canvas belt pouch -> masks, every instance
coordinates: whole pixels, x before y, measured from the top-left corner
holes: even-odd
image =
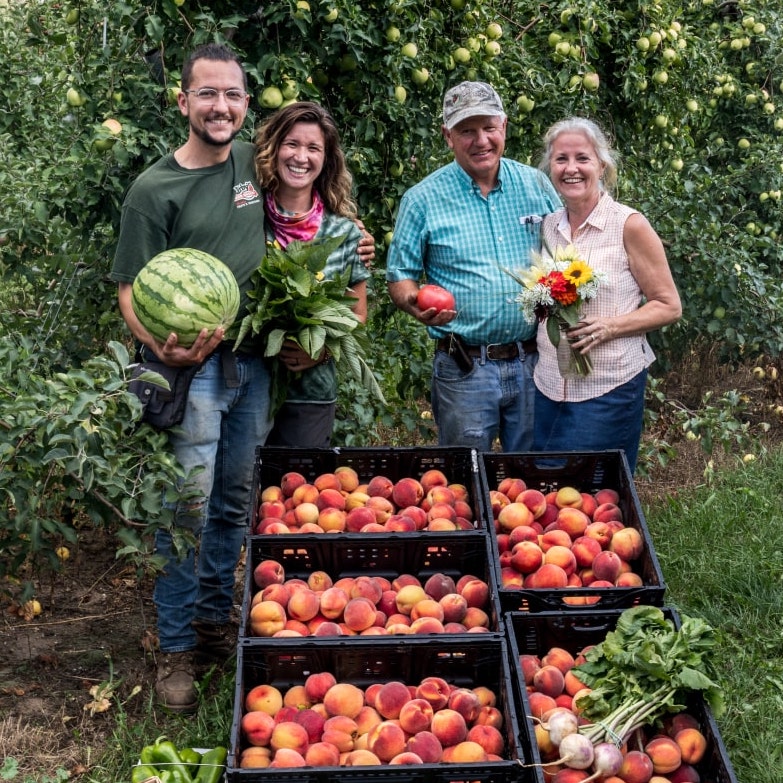
[[[190,386],[195,375],[202,365],[182,367],[171,367],[159,361],[156,357],[146,358],[138,351],[135,358],[137,363],[132,372],[128,390],[140,399],[142,406],[142,421],[161,431],[180,424],[183,420]],[[161,379],[167,383],[170,388],[166,389]]]

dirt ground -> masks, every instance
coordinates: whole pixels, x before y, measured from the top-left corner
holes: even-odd
[[[22,772],[33,760],[37,769],[47,768],[52,776],[59,767],[78,777],[97,756],[110,738],[116,715],[115,706],[101,712],[103,696],[112,701],[113,695],[105,690],[107,684],[122,703],[129,720],[144,712],[154,680],[154,659],[148,650],[155,623],[151,581],[138,582],[134,571],[115,559],[117,541],[106,533],[90,529],[81,535],[60,575],[44,576],[36,580],[42,613],[34,618],[21,618],[6,600],[0,620],[0,759],[16,758]],[[664,470],[658,471],[651,481],[637,481],[637,487],[644,503],[654,503],[656,497],[701,481],[705,457],[692,442],[677,442],[678,458]],[[710,381],[714,388],[742,388],[754,407],[748,416],[757,422],[770,419],[769,412],[781,399],[779,384],[762,386],[748,368],[708,379],[696,372],[699,386]],[[688,403],[688,395],[699,397],[700,390],[679,379],[683,402]],[[779,416],[767,437],[779,443],[782,426]],[[10,591],[14,586],[2,586],[0,597]],[[134,687],[141,686],[140,694],[130,699]],[[240,563],[237,584],[242,585]]]

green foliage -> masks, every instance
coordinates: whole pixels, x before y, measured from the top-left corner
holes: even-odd
[[[685,309],[683,319],[652,337],[663,370],[687,352],[710,344],[720,359],[741,360],[759,355],[778,356],[783,345],[781,310],[783,109],[779,42],[783,36],[783,10],[759,0],[678,2],[559,0],[546,4],[525,0],[310,0],[309,9],[290,0],[271,1],[69,0],[65,3],[14,3],[0,10],[0,56],[16,77],[0,84],[0,265],[3,332],[32,359],[33,375],[9,374],[5,384],[15,405],[35,394],[41,410],[56,410],[70,384],[74,398],[106,371],[88,362],[126,332],[116,308],[116,288],[107,280],[124,192],[141,170],[183,141],[187,129],[176,103],[182,61],[193,45],[209,41],[229,41],[248,65],[252,103],[244,137],[250,139],[254,123],[273,108],[260,98],[265,88],[277,87],[284,99],[312,99],[325,105],[335,116],[352,173],[361,217],[379,242],[379,266],[370,289],[369,364],[389,403],[382,406],[348,376],[341,381],[336,442],[362,445],[395,435],[415,443],[432,439],[431,427],[418,408],[428,398],[432,348],[421,325],[394,310],[385,293],[382,258],[404,190],[451,157],[440,132],[440,101],[445,88],[465,78],[491,81],[504,99],[509,116],[508,155],[535,163],[546,127],[572,112],[594,117],[610,130],[622,155],[618,198],[642,210],[664,239]],[[74,424],[59,437],[73,439],[72,452],[103,438]],[[39,461],[40,484],[53,494],[44,501],[63,508],[47,465]],[[151,447],[137,431],[128,441],[130,453]],[[33,459],[23,465],[23,484],[32,482]],[[81,480],[98,475],[88,459]],[[666,461],[666,442],[650,458]],[[102,124],[110,118],[121,123],[119,132]],[[6,463],[9,485],[17,468]]]

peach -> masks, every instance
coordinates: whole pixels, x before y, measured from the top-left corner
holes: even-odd
[[[484,724],[477,724],[470,728],[467,735],[467,740],[478,743],[484,750],[488,754],[502,755],[505,745],[505,741],[503,736],[499,729],[493,726]]]
[[[319,672],[308,675],[304,682],[305,692],[311,704],[322,702],[325,695],[336,683],[336,677],[330,672]]]
[[[262,591],[255,594],[251,601],[251,607],[262,601],[274,601],[285,607],[290,599],[292,592],[290,586],[284,583],[273,583],[266,586]]]
[[[321,737],[321,741],[326,742],[336,747],[340,753],[348,752],[355,748],[355,742],[358,736],[358,728],[354,719],[341,715],[328,717],[324,723]]]
[[[453,522],[457,516],[456,511],[450,503],[439,502],[432,504],[427,512],[427,519],[429,523],[436,519],[445,519]]]
[[[351,767],[356,766],[377,766],[382,765],[381,760],[373,753],[367,749],[360,749],[351,751],[341,758],[341,766]]]
[[[564,648],[556,646],[551,646],[541,659],[542,665],[554,665],[562,672],[564,676],[574,667],[575,663],[574,657],[569,651]]]
[[[444,596],[450,593],[455,593],[456,587],[454,580],[451,576],[438,572],[428,577],[424,583],[423,587],[428,596],[438,601]]]
[[[334,475],[339,479],[340,489],[349,493],[355,490],[359,484],[359,477],[355,469],[346,465],[340,465],[335,468]]]
[[[453,506],[457,517],[460,517],[472,522],[474,518],[474,513],[473,509],[469,503],[463,500],[455,499]]]
[[[522,540],[512,546],[509,565],[517,572],[523,574],[531,573],[537,570],[543,562],[544,558],[544,553],[538,544],[531,540]]]
[[[427,595],[422,586],[417,584],[407,584],[398,591],[396,598],[396,606],[399,613],[410,616],[413,608],[418,602],[426,599]]]
[[[300,684],[288,688],[283,695],[283,706],[289,707],[293,707],[298,710],[305,710],[310,707],[312,703],[308,695],[304,684]]]
[[[501,510],[511,502],[507,496],[495,490],[490,490],[489,494],[490,498],[491,507],[494,519],[497,519]]]
[[[389,765],[410,765],[423,764],[424,762],[420,756],[410,751],[405,751],[395,756],[389,761]]]
[[[377,695],[381,688],[383,687],[384,683],[380,682],[375,682],[365,687],[365,704],[374,708],[376,707]]]
[[[434,734],[428,730],[423,730],[408,738],[406,745],[406,751],[414,753],[421,758],[424,763],[437,763],[441,761],[443,749],[442,744]]]
[[[302,528],[310,524],[316,524],[324,532],[341,532],[345,530],[347,523],[347,516],[344,511],[333,507],[329,507],[320,510],[316,523],[305,523]],[[299,532],[303,532],[301,528]]]
[[[298,723],[304,727],[308,735],[308,742],[313,743],[320,740],[325,722],[325,717],[315,710],[308,708],[297,710],[293,717],[294,722]]]
[[[553,527],[547,529],[539,538],[539,544],[544,552],[553,546],[562,546],[570,548],[572,540],[568,532],[557,527]]]
[[[439,601],[443,614],[442,619],[444,623],[462,623],[467,613],[468,605],[466,598],[458,593],[450,593],[443,596]]]
[[[602,488],[594,493],[595,500],[599,505],[605,503],[619,503],[620,498],[619,494],[616,490],[609,488]]]
[[[261,502],[285,501],[285,496],[281,487],[277,485],[269,485],[262,490],[259,496]]]
[[[568,506],[560,509],[555,521],[557,528],[566,532],[572,540],[577,538],[582,535],[591,521],[589,516],[578,508]]]
[[[436,676],[428,676],[421,680],[415,691],[415,697],[423,699],[430,703],[434,711],[442,710],[448,703],[449,695],[451,688],[445,680]]]
[[[332,473],[326,472],[316,477],[312,483],[321,493],[325,490],[330,490],[340,491],[342,487],[339,477]]]
[[[527,653],[519,654],[519,663],[523,681],[527,685],[532,685],[535,673],[541,668],[541,660],[538,655]]]
[[[444,620],[444,612],[442,607],[439,602],[431,598],[425,598],[417,603],[412,607],[410,616],[412,621],[422,618],[434,618],[441,622]]]
[[[370,496],[365,507],[373,512],[375,518],[375,522],[379,524],[385,524],[388,519],[395,512],[395,508],[392,502],[382,496],[378,495],[376,496]]]
[[[556,666],[552,664],[544,664],[534,675],[532,685],[537,691],[554,698],[563,692],[565,685],[563,672]]]
[[[486,611],[474,606],[468,606],[465,616],[463,619],[462,624],[470,631],[476,629],[489,627],[489,616]]]
[[[575,558],[577,567],[581,568],[591,567],[594,557],[603,549],[597,540],[586,535],[580,535],[572,543],[571,550]]]
[[[376,616],[376,611],[375,606],[368,598],[362,597],[349,599],[344,609],[343,616],[343,620],[350,630],[359,632],[366,629],[375,624]]]
[[[334,620],[341,617],[350,599],[349,594],[341,588],[336,586],[329,587],[321,594],[319,603],[321,613],[327,620]]]
[[[505,567],[501,567],[501,586],[505,589],[521,589],[523,585],[523,574],[510,566]]]
[[[435,486],[448,486],[449,483],[445,474],[440,469],[430,469],[421,474],[420,482],[426,493]]]
[[[345,497],[339,488],[326,488],[320,490],[319,495],[316,501],[319,510],[323,510],[327,508],[332,508],[344,511],[346,502]]]
[[[271,762],[271,750],[267,747],[261,747],[251,746],[241,750],[239,767],[244,769],[255,768],[253,769],[265,768],[269,766]]]
[[[554,564],[559,566],[564,570],[567,575],[573,574],[576,569],[576,560],[574,555],[570,548],[556,545],[549,548],[544,554],[544,564]]]
[[[455,711],[462,715],[467,725],[472,724],[478,715],[481,707],[478,696],[473,690],[463,687],[452,688],[450,693],[447,708]]]
[[[320,511],[315,503],[309,502],[302,502],[294,508],[293,513],[296,524],[301,526],[308,523],[313,524],[317,524],[319,519]]]
[[[481,745],[474,741],[464,740],[460,742],[444,748],[442,759],[444,763],[474,763],[488,761],[487,753]]]
[[[628,571],[620,574],[615,581],[615,586],[620,587],[641,587],[644,583],[641,576],[633,572]]]
[[[606,522],[594,521],[588,525],[584,532],[584,536],[595,539],[600,544],[601,548],[607,548],[612,536],[612,531]]]
[[[639,558],[644,550],[644,542],[641,534],[636,528],[626,527],[615,532],[609,544],[609,550],[615,553],[623,560],[629,563]]]
[[[410,518],[414,521],[417,530],[423,530],[427,524],[427,515],[425,510],[417,506],[407,506],[402,508],[399,513]]]
[[[310,630],[310,634],[317,637],[332,636],[340,636],[345,634],[340,624],[334,621],[325,619],[321,616],[309,621],[308,626]]]
[[[282,500],[271,500],[262,502],[258,510],[258,518],[261,519],[273,518],[281,520],[286,510]]]
[[[447,487],[451,490],[455,497],[456,501],[470,502],[470,494],[466,485],[459,483],[450,483]]]
[[[364,507],[369,499],[369,495],[358,491],[354,491],[346,495],[345,507],[346,513],[356,508]]]
[[[274,583],[283,583],[285,580],[285,572],[282,564],[275,560],[271,559],[264,559],[255,566],[253,573],[254,582],[257,587],[262,590],[267,586]]]
[[[266,535],[274,535],[289,534],[298,528],[295,523],[292,522],[292,526],[290,527],[284,522],[273,520],[265,520],[263,524],[263,530],[259,527],[256,532]]]
[[[415,734],[421,731],[428,730],[430,726],[434,711],[430,703],[424,699],[420,698],[413,698],[403,704],[398,716],[400,726],[407,734]]]
[[[363,529],[366,525],[376,522],[376,516],[375,511],[371,508],[364,505],[352,508],[346,512],[345,529],[348,532],[358,532]]]
[[[503,726],[504,720],[503,715],[498,707],[489,705],[483,705],[480,710],[474,722],[474,725],[483,725],[492,726],[499,729]]]
[[[320,494],[318,489],[312,484],[306,483],[296,488],[292,494],[291,498],[294,510],[300,505],[304,503],[315,505]]]
[[[410,517],[399,514],[392,514],[388,519],[384,525],[385,531],[392,532],[416,532],[416,522]]]
[[[650,783],[655,783],[657,777],[659,781],[663,780],[666,783],[700,783],[701,779],[700,773],[696,767],[687,763],[683,763],[674,771],[665,777],[655,776],[650,779]]]
[[[467,725],[463,716],[455,710],[446,707],[439,710],[435,711],[430,727],[430,731],[437,737],[444,749],[449,746],[455,745],[465,740],[467,733]]]
[[[497,490],[505,495],[513,502],[517,500],[519,495],[527,489],[527,485],[521,478],[511,477],[506,477],[501,480],[497,486]]]
[[[405,477],[398,480],[394,485],[390,496],[392,501],[400,508],[407,506],[417,506],[422,500],[425,493],[422,484],[412,477]]]
[[[375,708],[366,702],[355,719],[357,727],[357,734],[360,735],[366,734],[373,726],[381,722],[382,718]],[[365,692],[365,701],[367,697]]]
[[[458,530],[457,522],[450,519],[442,518],[436,518],[429,521],[427,525],[426,530],[433,532],[448,532]]]
[[[674,740],[681,750],[681,762],[688,764],[698,764],[701,760],[707,748],[707,740],[703,733],[697,728],[685,728],[678,731],[674,736]]]
[[[594,522],[602,522],[606,523],[611,522],[623,522],[623,516],[622,511],[616,503],[606,502],[597,506],[593,513],[592,518]]]
[[[546,513],[547,503],[544,494],[538,490],[530,488],[523,491],[514,498],[515,502],[521,502],[529,508],[535,520],[540,518]]]
[[[370,497],[379,496],[385,499],[390,499],[392,495],[394,484],[387,476],[377,475],[371,478],[367,486],[367,493]]]
[[[585,770],[570,768],[561,768],[551,778],[550,783],[581,783],[589,778],[589,773]]]
[[[303,755],[309,743],[307,731],[303,726],[292,721],[282,721],[274,725],[269,742],[270,747],[275,751],[284,748],[296,751]]]
[[[555,588],[566,587],[568,582],[568,576],[564,570],[558,565],[551,563],[544,563],[537,571],[529,575],[530,581],[530,587],[535,589],[546,588]]]
[[[291,497],[297,488],[307,483],[306,478],[300,473],[295,471],[291,471],[284,474],[281,478],[280,483],[280,487],[284,497]]]
[[[383,718],[388,720],[398,718],[404,704],[411,700],[411,694],[408,688],[404,683],[397,681],[390,681],[383,684],[377,693],[375,698],[374,707]]]
[[[382,591],[380,599],[376,604],[376,609],[384,613],[387,617],[387,618],[393,614],[397,613],[396,600],[397,591],[390,588]]]
[[[534,518],[532,512],[524,503],[511,502],[500,510],[497,520],[501,530],[509,533],[513,528],[521,526],[529,526]]]
[[[583,502],[583,499],[580,491],[570,486],[563,486],[556,491],[554,501],[555,505],[559,508],[569,507],[580,508]]]
[[[268,744],[274,728],[276,724],[272,715],[264,710],[252,710],[247,712],[242,716],[240,726],[243,734],[250,744],[256,746],[264,746]]]
[[[355,578],[352,586],[349,591],[349,597],[354,598],[363,597],[367,599],[376,607],[383,593],[383,587],[373,576],[361,575]]]
[[[584,512],[590,519],[598,505],[593,495],[585,492],[581,493],[583,501],[580,510]]]
[[[287,618],[286,611],[280,604],[275,601],[270,601],[262,600],[251,608],[249,618],[251,631],[255,636],[272,637],[276,632],[284,629]]]
[[[390,588],[398,592],[405,586],[412,585],[422,587],[420,579],[412,573],[401,573],[396,576],[391,583]]]
[[[305,760],[307,766],[315,766],[334,767],[339,766],[340,756],[340,752],[334,744],[328,742],[316,741],[311,744],[307,749],[304,756]]]
[[[620,558],[616,553],[610,550],[602,550],[594,559],[591,568],[596,579],[607,581],[613,584],[620,574],[621,565]]]
[[[626,753],[617,775],[620,778],[626,783],[648,783],[653,774],[653,764],[651,759],[646,753],[636,750],[631,750]]]
[[[268,768],[290,768],[307,766],[305,760],[301,752],[291,748],[284,747],[275,751],[272,761]]]
[[[683,711],[668,717],[664,720],[664,725],[668,734],[673,737],[681,730],[687,728],[691,728],[700,729],[699,721],[690,713]]]
[[[334,685],[324,694],[323,701],[327,713],[331,716],[335,716],[339,715],[354,718],[358,715],[361,709],[364,705],[364,694],[362,690],[353,684],[345,682],[339,682]]]
[[[528,698],[531,710],[531,715],[536,718],[541,719],[545,713],[557,707],[554,697],[548,695],[537,691],[533,691],[528,694]]]
[[[405,750],[406,742],[405,732],[395,721],[385,720],[376,725],[367,734],[367,749],[374,754],[383,762],[388,763],[392,758]]]
[[[457,591],[467,602],[469,608],[473,607],[484,608],[489,602],[490,589],[488,584],[483,580],[477,578],[473,578],[464,583]]]
[[[320,607],[320,599],[317,593],[307,588],[294,591],[289,600],[286,608],[286,612],[289,618],[303,622],[310,620],[318,614]]]
[[[586,687],[584,683],[580,681],[577,674],[572,670],[564,672],[564,689],[567,694],[573,697],[577,693]]]
[[[508,542],[508,548],[513,549],[514,545],[522,541],[531,541],[537,543],[539,534],[535,527],[531,525],[521,525],[514,528],[507,534],[498,534],[498,543],[500,543],[501,536],[505,536]]]

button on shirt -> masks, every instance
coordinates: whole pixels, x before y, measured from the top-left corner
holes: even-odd
[[[560,207],[560,201],[549,180],[535,169],[505,158],[501,162],[497,186],[485,197],[467,173],[455,161],[438,169],[404,194],[387,260],[386,280],[392,283],[407,279],[419,281],[423,278],[450,291],[456,299],[457,318],[444,327],[428,328],[430,336],[436,338],[455,332],[471,345],[512,342],[531,338],[537,327],[526,322],[516,301],[519,285],[504,270],[526,269],[531,263],[531,252],[540,250],[540,230],[543,217]]]

